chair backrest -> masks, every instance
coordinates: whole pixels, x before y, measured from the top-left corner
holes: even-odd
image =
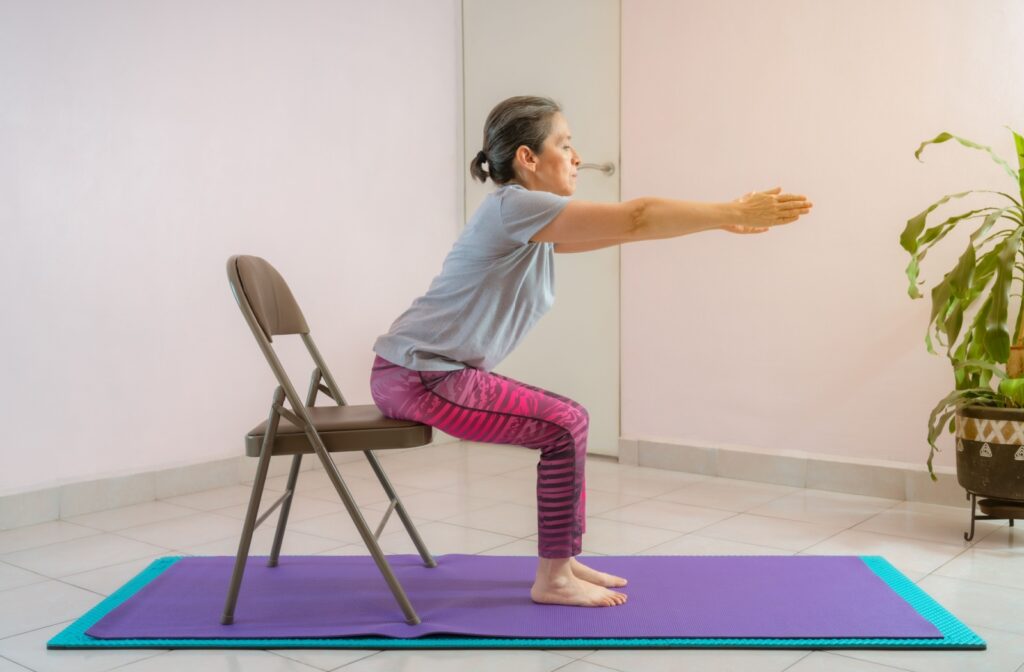
[[[244,300],[252,312],[266,337],[272,341],[274,335],[301,334],[309,334],[309,329],[302,313],[292,293],[283,278],[271,264],[260,257],[244,255],[231,256],[228,262],[228,275],[230,284],[236,300],[241,305]]]
[[[316,366],[306,404],[313,405],[317,389],[326,392],[340,405],[348,405],[343,396],[314,342],[301,310],[283,278],[271,264],[262,258],[248,255],[236,255],[229,258],[227,265],[227,274],[232,292],[258,343],[294,410],[306,420],[305,412],[300,408],[303,404],[275,352],[272,343],[272,336],[279,335],[299,334]],[[320,385],[321,376],[327,387]]]

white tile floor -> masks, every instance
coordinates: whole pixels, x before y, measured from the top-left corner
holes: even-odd
[[[249,490],[245,484],[0,532],[0,672],[66,670],[94,672],[116,669],[131,672],[241,670],[248,672],[335,670],[362,672],[391,670],[625,672],[713,669],[717,671],[878,672],[885,670],[1024,672],[1024,523],[1011,529],[1005,521],[980,521],[973,542],[962,541],[969,517],[965,509],[809,490],[623,465],[593,456],[587,465],[588,525],[583,554],[807,554],[882,555],[988,641],[987,652],[742,650],[357,651],[46,651],[44,642],[159,556],[174,554],[234,554]],[[379,454],[432,553],[536,554],[535,481],[536,453],[520,447],[458,443]],[[303,471],[284,549],[285,553],[366,554],[358,535],[322,471]],[[342,475],[374,527],[387,501],[364,459],[341,462]],[[387,553],[416,552],[394,515],[380,541]],[[255,537],[254,553],[268,552],[272,520]],[[269,479],[268,488],[283,490],[285,477]]]

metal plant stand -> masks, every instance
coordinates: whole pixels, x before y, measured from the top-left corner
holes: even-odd
[[[1009,520],[1009,526],[1013,527],[1015,518],[1024,518],[1024,502],[988,498],[978,501],[975,493],[967,491],[967,497],[971,502],[971,514],[970,531],[963,534],[966,541],[970,541],[975,537],[975,520]],[[977,504],[985,515],[977,515],[974,510]]]

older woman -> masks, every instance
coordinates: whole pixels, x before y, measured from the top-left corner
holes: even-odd
[[[611,606],[624,603],[627,595],[611,589],[627,585],[625,579],[593,570],[578,561],[585,529],[585,461],[588,427],[587,409],[570,399],[492,372],[553,303],[553,253],[582,252],[633,241],[667,238],[716,229],[737,233],[760,233],[797,220],[813,207],[803,195],[780,194],[781,189],[749,193],[735,201],[720,203],[691,202],[647,197],[620,203],[573,202],[580,157],[572,147],[570,128],[559,106],[551,99],[523,96],[504,100],[491,111],[485,123],[483,148],[470,163],[471,175],[482,182],[490,179],[497,185],[473,215],[429,287],[376,341],[370,389],[375,403],[389,417],[416,420],[468,441],[521,445],[539,450],[537,481],[539,563],[530,596],[537,603],[588,606]]]

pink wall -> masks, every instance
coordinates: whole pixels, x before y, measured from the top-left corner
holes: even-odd
[[[437,272],[432,260],[442,258],[457,234],[461,218],[459,2],[443,2],[147,2],[0,2],[0,283],[3,309],[1,417],[6,434],[0,453],[0,493],[241,456],[244,433],[266,415],[275,382],[229,291],[224,268],[229,254],[263,255],[280,270],[297,296],[316,339],[349,403],[368,404],[372,343]],[[296,337],[275,338],[303,390],[312,367]]]
[[[979,3],[964,1],[726,1],[626,0],[622,8],[622,198],[652,195],[689,200],[728,201],[748,191],[776,187],[811,197],[814,213],[793,226],[758,236],[738,236],[717,231],[682,238],[625,245],[622,252],[622,434],[629,438],[655,437],[681,443],[738,445],[772,450],[793,449],[839,456],[925,464],[925,422],[933,404],[953,387],[947,359],[926,354],[923,339],[930,299],[911,301],[906,294],[906,255],[896,242],[905,222],[945,194],[972,189],[1012,190],[1012,181],[986,154],[951,143],[929,146],[919,163],[912,154],[921,142],[945,130],[989,146],[1009,161],[1015,156],[1008,125],[1024,133],[1024,53],[1024,3],[1012,0]],[[961,235],[925,259],[923,277],[930,287],[962,252]],[[983,197],[936,211],[944,217],[994,203]],[[953,465],[951,442],[946,434],[936,465]]]

